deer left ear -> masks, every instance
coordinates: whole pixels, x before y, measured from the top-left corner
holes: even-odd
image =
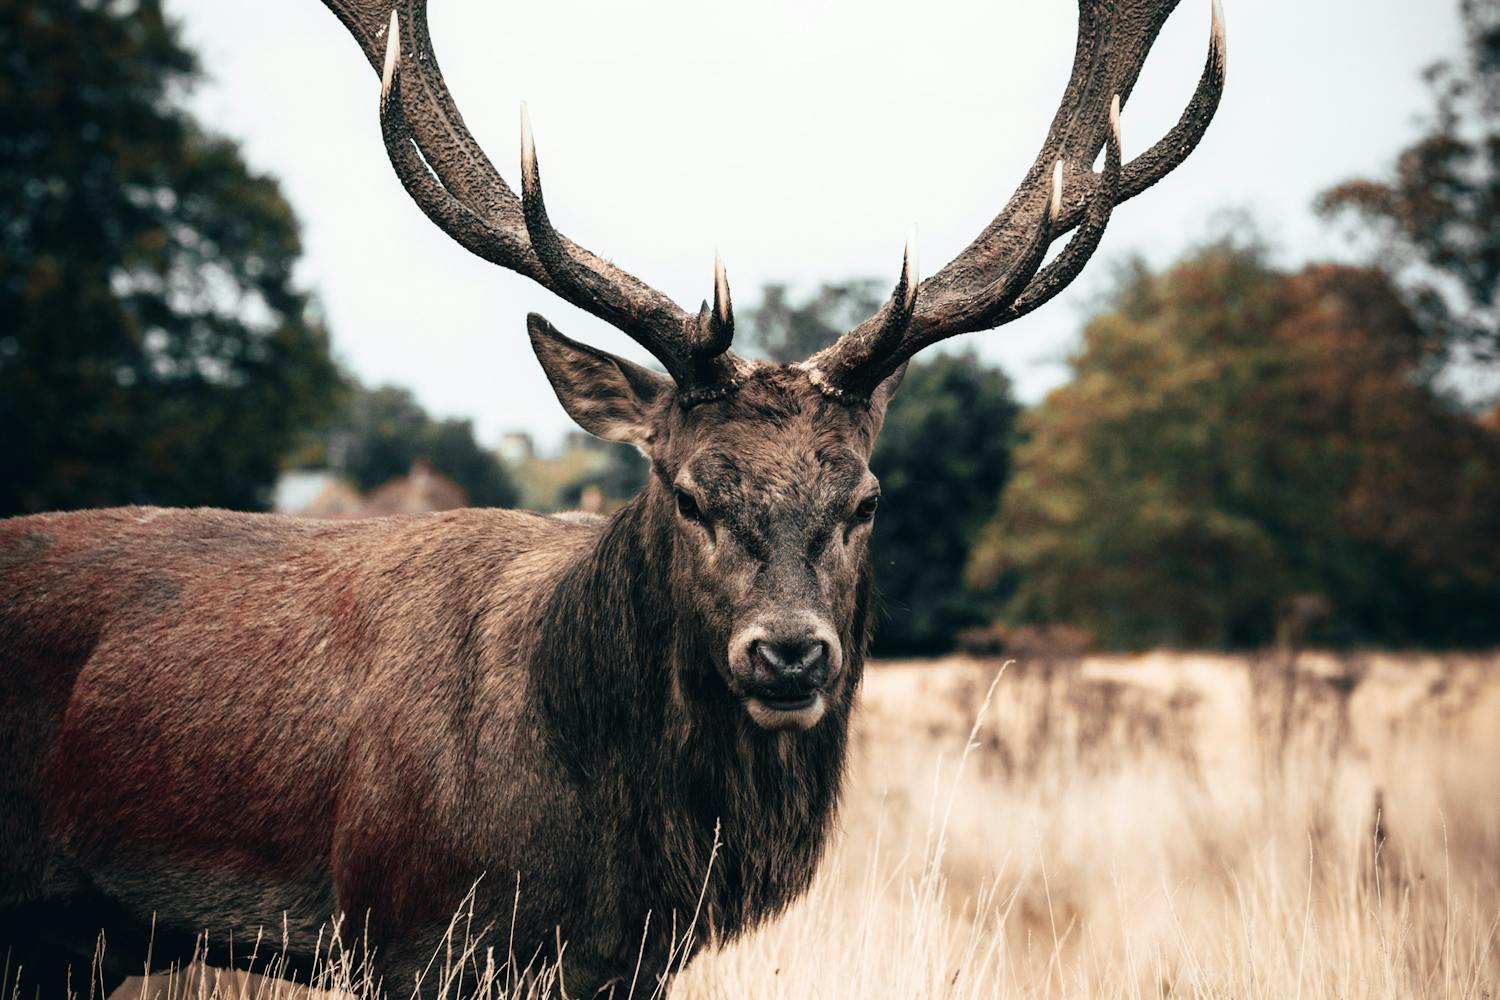
[[[909,362],[904,362],[890,375],[885,378],[877,387],[871,397],[869,406],[875,422],[873,433],[877,435],[883,423],[888,404],[905,375]]]
[[[532,312],[526,321],[532,346],[562,406],[579,426],[598,437],[645,447],[653,435],[653,414],[657,403],[674,385],[670,378],[613,355],[581,344],[559,333],[546,319]]]

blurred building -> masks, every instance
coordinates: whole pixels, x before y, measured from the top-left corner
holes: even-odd
[[[352,483],[341,478],[330,477],[328,482],[305,506],[287,511],[301,516],[325,518],[356,517],[361,516],[364,503],[364,499]]]
[[[433,470],[427,462],[419,460],[413,463],[408,474],[389,481],[362,495],[349,480],[327,471],[295,471],[283,475],[276,488],[275,507],[277,512],[299,516],[329,519],[344,519],[449,510],[469,506],[468,496],[453,480]]]
[[[454,481],[433,470],[426,462],[419,460],[414,462],[408,475],[386,483],[371,491],[366,497],[362,513],[373,516],[457,509],[468,505],[468,496]]]
[[[599,439],[582,432],[572,432],[555,454],[542,454],[537,451],[529,435],[518,433],[505,435],[498,450],[521,494],[521,506],[530,510],[551,511],[580,509],[595,513],[609,513],[635,493],[644,482],[646,467],[644,459],[633,448]]]
[[[272,507],[276,512],[291,513],[305,510],[326,490],[336,483],[345,482],[332,471],[320,469],[298,469],[282,473],[276,483],[273,495]]]
[[[530,434],[523,431],[512,431],[504,434],[496,451],[500,458],[509,466],[513,467],[532,460],[536,455],[534,442]]]

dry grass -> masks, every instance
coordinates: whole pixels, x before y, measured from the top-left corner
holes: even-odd
[[[971,741],[964,740],[999,664],[964,660],[889,666],[875,671],[866,694],[842,837],[811,897],[764,932],[691,966],[675,997],[980,997],[1489,998],[1500,983],[1500,658],[1304,656],[1288,699],[1282,660],[1161,654],[1010,667],[998,684]]]
[[[1290,673],[1285,659],[1160,654],[1012,664],[996,683],[1000,662],[961,659],[880,666],[868,680],[840,836],[811,895],[762,932],[694,962],[673,989],[673,998],[871,997],[1288,998],[1493,998],[1500,992],[1500,657],[1302,656]],[[295,993],[282,983],[179,975],[186,996],[275,1000]],[[486,955],[460,947],[437,963],[467,970],[442,995],[469,995],[484,978]],[[333,967],[324,984],[337,987],[348,975]],[[499,1000],[493,979],[478,992]],[[141,994],[136,980],[115,996]]]

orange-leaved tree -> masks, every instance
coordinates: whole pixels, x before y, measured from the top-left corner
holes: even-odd
[[[970,584],[989,588],[1008,578],[1018,588],[1008,611],[1018,620],[1065,621],[1089,627],[1110,645],[1248,645],[1271,639],[1277,604],[1294,593],[1318,592],[1330,599],[1337,628],[1348,639],[1419,643],[1475,642],[1500,637],[1493,609],[1500,598],[1500,437],[1447,400],[1432,383],[1430,358],[1440,349],[1382,271],[1320,264],[1289,274],[1276,270],[1258,248],[1222,243],[1210,246],[1159,276],[1137,267],[1085,331],[1083,348],[1072,360],[1075,378],[1024,418],[1025,436],[999,516],[989,525],[970,562]]]

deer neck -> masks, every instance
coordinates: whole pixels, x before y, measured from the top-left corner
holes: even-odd
[[[716,664],[726,640],[711,634],[691,603],[672,592],[672,524],[655,517],[643,494],[616,514],[562,579],[550,605],[531,681],[551,734],[554,752],[566,764],[599,818],[656,847],[641,857],[665,857],[664,870],[652,873],[663,895],[657,906],[691,905],[703,888],[711,854],[716,856],[706,898],[720,935],[730,935],[777,911],[807,886],[834,815],[844,770],[850,714],[862,667],[865,631],[873,587],[867,570],[863,575],[855,620],[845,625],[844,647],[850,656],[848,684],[819,725],[806,733],[769,733],[758,728],[728,689]]]

